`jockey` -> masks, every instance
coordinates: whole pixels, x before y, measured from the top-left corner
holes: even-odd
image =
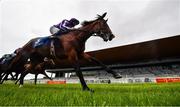
[[[52,35],[47,38],[46,37],[44,38],[37,39],[33,45],[34,48],[36,48],[43,45],[50,43],[49,40],[49,38],[55,38],[57,36],[67,33],[71,30],[73,30],[75,26],[79,24],[79,20],[76,19],[76,18],[72,18],[69,20],[64,19],[63,21],[56,25],[51,26],[50,28],[50,32]]]
[[[69,32],[70,30],[74,29],[75,26],[79,24],[79,20],[76,19],[76,18],[72,18],[69,20],[64,19],[63,21],[56,25],[51,26],[50,28],[50,32],[52,35],[53,36],[59,35],[65,33]]]
[[[3,58],[0,58],[0,64],[6,64],[10,62],[16,55],[16,53],[11,53],[13,54],[6,54],[1,57]]]

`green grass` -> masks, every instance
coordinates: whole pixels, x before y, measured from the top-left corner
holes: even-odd
[[[59,105],[64,106],[77,106],[81,105],[86,106],[117,106],[115,105],[122,106],[176,106],[180,106],[180,83],[167,83],[165,84],[90,84],[89,87],[95,90],[95,93],[91,93],[86,91],[85,92],[81,90],[81,88],[80,84],[76,84],[54,85],[36,85],[25,84],[23,88],[18,88],[18,86],[13,84],[6,84],[0,85],[0,106],[13,106],[11,105],[20,106],[55,106]]]

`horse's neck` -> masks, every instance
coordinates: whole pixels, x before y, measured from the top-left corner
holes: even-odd
[[[80,33],[79,34],[77,37],[80,42],[83,43],[84,43],[92,36],[93,32],[92,27],[91,27],[87,25],[87,26],[79,28]]]

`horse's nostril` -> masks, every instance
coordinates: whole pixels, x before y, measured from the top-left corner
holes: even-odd
[[[109,39],[110,41],[114,38],[116,37],[112,34],[111,33]]]

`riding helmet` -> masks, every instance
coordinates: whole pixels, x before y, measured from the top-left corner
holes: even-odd
[[[71,18],[70,21],[71,22],[75,25],[78,25],[80,23],[79,20],[78,20],[75,18]]]

